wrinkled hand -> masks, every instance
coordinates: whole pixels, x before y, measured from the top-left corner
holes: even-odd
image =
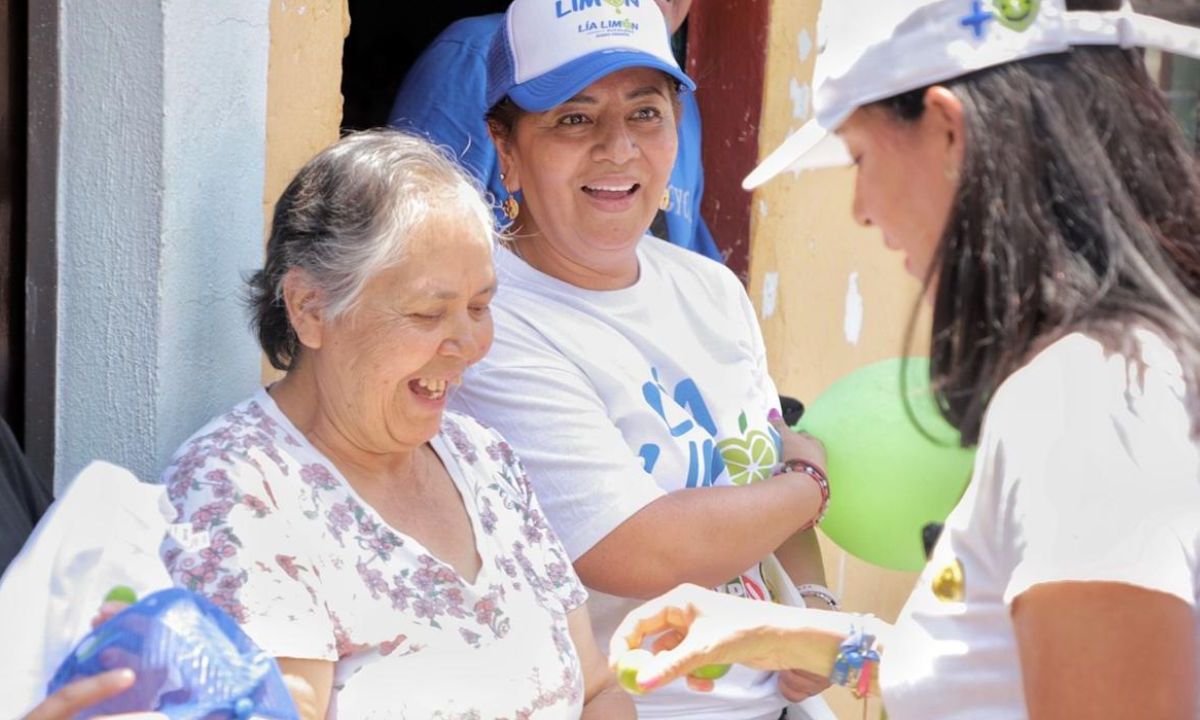
[[[781,417],[773,417],[769,420],[780,436],[782,448],[781,460],[803,460],[818,466],[822,471],[827,468],[826,452],[824,446],[819,439],[805,432],[792,430]]]
[[[611,641],[609,659],[615,670],[629,650],[640,647],[646,638],[658,636],[652,644],[655,654],[638,667],[636,677],[638,687],[644,691],[655,689],[706,665],[736,663],[757,669],[770,670],[792,667],[792,649],[773,628],[788,625],[787,617],[803,610],[731,596],[689,584],[680,586],[632,611],[616,630]],[[701,682],[689,677],[689,685],[698,690],[711,690],[713,681]]]
[[[831,686],[830,678],[802,670],[783,670],[778,673],[778,686],[781,693],[790,703],[799,702],[818,694]]]
[[[96,675],[82,678],[66,685],[48,697],[26,715],[22,720],[70,720],[87,708],[127,689],[134,684],[135,676],[130,669],[118,669]],[[98,716],[94,720],[168,720],[162,713],[147,712],[127,714]]]

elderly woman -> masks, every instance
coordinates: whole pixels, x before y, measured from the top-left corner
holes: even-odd
[[[823,608],[823,570],[811,527],[824,502],[823,451],[819,443],[770,422],[780,412],[753,309],[738,279],[721,264],[646,235],[662,198],[676,156],[679,95],[695,86],[671,57],[665,20],[655,3],[598,4],[557,16],[543,0],[515,0],[491,45],[488,117],[509,196],[502,199],[514,221],[511,241],[497,252],[496,345],[451,396],[451,404],[502,431],[522,457],[551,523],[592,595],[598,635],[605,640],[622,616],[643,599],[686,581],[761,600],[769,595],[758,564],[774,552],[794,582]],[[771,674],[736,666],[708,694],[680,685],[638,700],[639,716],[776,720],[789,699],[805,697],[826,685],[785,672],[781,686]],[[701,689],[713,683],[702,678],[692,683]]]
[[[265,268],[250,280],[255,326],[266,357],[288,375],[204,426],[181,447],[163,477],[177,514],[160,551],[176,583],[205,594],[233,615],[260,646],[277,657],[284,672],[304,679],[316,692],[314,717],[371,718],[494,717],[632,717],[632,706],[615,688],[593,638],[582,588],[561,545],[548,526],[519,461],[500,436],[462,415],[445,412],[446,392],[489,349],[493,330],[489,307],[495,291],[492,217],[476,186],[449,160],[423,140],[389,130],[348,136],[316,156],[297,174],[276,205]]]

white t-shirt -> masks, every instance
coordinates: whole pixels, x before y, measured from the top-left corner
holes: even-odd
[[[447,412],[440,433],[431,442],[464,500],[482,563],[474,582],[469,582],[407,535],[393,529],[348,484],[335,466],[292,425],[265,390],[208,424],[181,447],[163,478],[177,513],[160,550],[176,584],[203,593],[235,617],[258,646],[273,655],[335,662],[334,690],[328,717],[349,720],[475,720],[496,717],[572,720],[580,716],[584,689],[580,666],[565,616],[587,599],[570,562],[542,514],[519,461],[499,435],[462,416]]]
[[[1178,360],[1158,337],[1138,332],[1147,366],[1143,381],[1123,356],[1106,354],[1098,342],[1082,334],[1071,334],[1052,344],[1002,384],[987,410],[972,482],[947,522],[930,560],[885,647],[881,673],[885,707],[893,720],[1007,720],[1027,717],[1011,610],[1014,599],[1036,584],[1058,581],[1112,581],[1161,591],[1180,598],[1192,606],[1200,633],[1200,446],[1192,439]],[[951,577],[956,563],[961,563],[962,584],[944,580]],[[956,586],[964,592],[961,601],[953,597]],[[941,597],[933,590],[941,576]]]
[[[578,558],[634,513],[666,493],[680,488],[752,482],[769,476],[778,458],[778,436],[766,418],[778,404],[778,394],[767,372],[764,347],[754,311],[739,280],[721,264],[648,236],[639,245],[640,278],[629,288],[606,292],[580,289],[539,272],[503,248],[497,251],[498,292],[493,305],[497,339],[487,357],[468,371],[450,404],[501,431],[521,456],[548,517],[572,558]],[[708,693],[694,693],[682,681],[637,699],[640,716],[703,719],[777,718],[785,703],[773,675],[737,666]],[[591,591],[590,609],[602,648],[617,624],[639,602]],[[718,589],[759,598],[767,597],[757,565]],[[720,533],[721,527],[696,527],[696,533]]]

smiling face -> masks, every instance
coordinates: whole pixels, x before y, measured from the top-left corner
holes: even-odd
[[[296,328],[305,346],[301,367],[311,373],[317,395],[320,433],[327,439],[332,428],[340,442],[325,445],[347,445],[372,453],[390,453],[419,446],[439,432],[448,386],[458,382],[466,368],[482,358],[492,342],[493,330],[489,306],[496,285],[489,240],[474,223],[468,227],[446,216],[424,223],[420,232],[410,240],[403,261],[369,279],[356,306],[348,313],[330,321],[316,320],[314,328],[300,322]]]
[[[510,133],[494,134],[508,189],[522,191],[524,203],[517,224],[517,235],[529,239],[538,252],[555,254],[561,266],[600,272],[636,261],[633,251],[656,213],[675,160],[677,145],[674,91],[665,74],[646,68],[630,68],[608,75],[548,112],[521,114]]]
[[[903,252],[906,271],[923,281],[929,272],[954,201],[961,158],[961,129],[955,130],[954,120],[927,100],[927,110],[915,121],[902,121],[878,105],[859,108],[838,130],[854,159],[857,172],[853,213],[859,225],[880,227],[887,248]],[[936,286],[936,277],[931,277],[930,287]]]

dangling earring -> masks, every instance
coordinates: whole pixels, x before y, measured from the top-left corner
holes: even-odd
[[[511,195],[503,201],[501,208],[505,215],[510,221],[516,219],[519,214],[520,208],[518,201],[516,200],[514,196]]]
[[[514,221],[519,214],[520,208],[519,204],[514,195],[510,193],[506,199],[501,204],[502,211],[510,221]],[[500,173],[500,178],[502,182],[506,177],[505,173]]]
[[[671,206],[671,200],[670,189],[666,188],[660,198],[659,209],[665,212],[669,210]]]

